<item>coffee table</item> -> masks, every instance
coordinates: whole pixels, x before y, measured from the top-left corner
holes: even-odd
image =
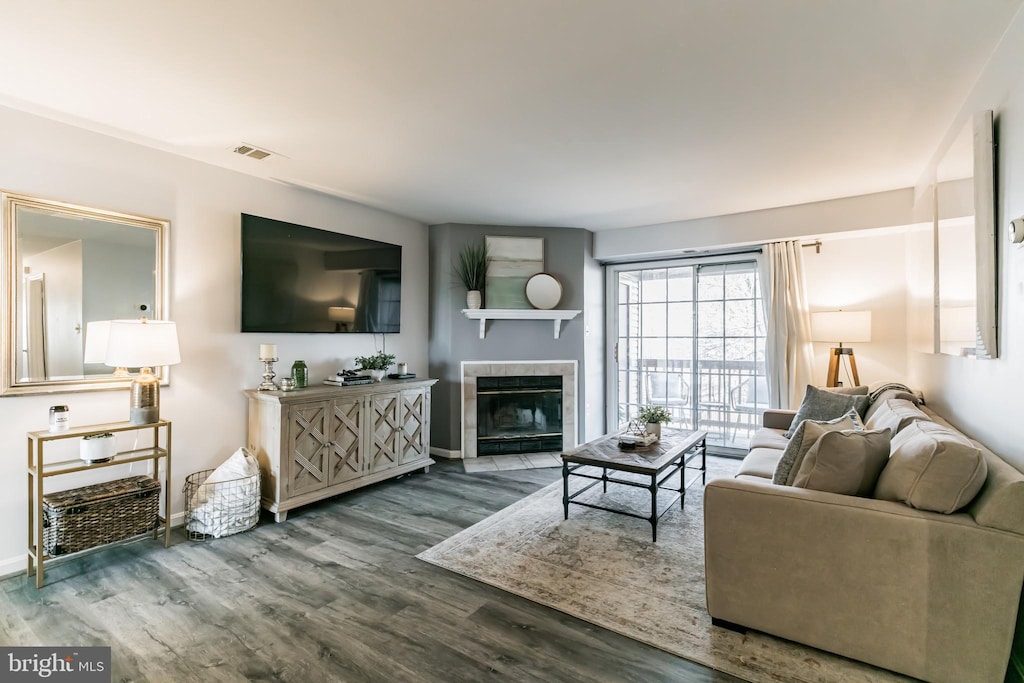
[[[562,454],[563,499],[564,519],[569,519],[569,505],[573,504],[648,520],[652,528],[652,541],[657,542],[657,522],[678,498],[684,506],[686,490],[698,479],[706,484],[706,431],[694,431],[663,428],[660,440],[650,446],[629,448],[620,447],[617,440],[621,432],[605,435]],[[606,493],[608,482],[647,489],[651,492],[650,516],[576,500],[581,495],[600,482]],[[675,495],[659,515],[657,495],[659,490],[674,491]],[[628,480],[608,475],[609,471],[637,474],[649,478],[649,483]],[[568,480],[572,477],[595,480],[570,495]],[[679,489],[664,485],[675,473],[679,473]],[[601,476],[579,471],[588,467],[600,467],[602,472]],[[686,479],[687,469],[696,472],[690,479]],[[698,458],[699,464],[690,465]]]

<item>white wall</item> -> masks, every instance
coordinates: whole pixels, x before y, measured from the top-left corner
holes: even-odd
[[[403,245],[402,334],[387,337],[387,349],[409,363],[410,371],[427,374],[427,232],[423,224],[360,205],[243,175],[10,109],[0,108],[0,186],[6,190],[170,220],[170,315],[178,324],[183,362],[171,370],[171,385],[161,391],[161,415],[173,421],[173,513],[181,510],[180,491],[186,474],[215,465],[245,443],[247,405],[241,390],[257,386],[263,369],[256,359],[261,341],[279,344],[278,376],[287,373],[294,358],[306,359],[312,381],[352,365],[352,358],[375,350],[371,335],[239,334],[240,212],[249,213]],[[25,431],[46,428],[49,405],[69,404],[74,425],[127,420],[127,390],[37,396],[0,398],[0,518],[5,520],[0,533],[0,575],[21,568],[26,545]]]
[[[999,239],[999,358],[995,360],[977,360],[910,351],[909,362],[912,383],[923,389],[930,405],[971,436],[982,442],[1024,471],[1024,421],[1016,416],[1024,376],[1024,249],[1010,244],[1005,236],[1008,221],[1024,214],[1024,72],[1019,68],[1024,61],[1024,16],[1022,12],[1013,22],[962,109],[956,121],[952,121],[944,142],[947,147],[975,111],[994,109],[997,145],[997,181],[998,207],[996,223]],[[936,161],[943,156],[946,147],[940,145],[935,154]],[[924,176],[934,175],[934,162]],[[928,201],[927,193],[919,192],[924,202]]]
[[[804,248],[805,280],[808,296],[808,304],[810,312],[835,310],[872,311],[872,341],[850,344],[854,349],[861,384],[883,381],[907,381],[906,278],[906,232],[895,231],[853,238],[823,238],[820,254],[811,248]],[[823,386],[828,366],[830,343],[814,343],[814,381]],[[849,384],[844,370],[839,377],[845,384]]]
[[[697,250],[746,245],[832,233],[869,230],[914,224],[915,191],[911,188],[892,191],[720,216],[622,229],[595,232],[594,257],[603,261],[618,261],[659,256],[675,256],[682,250]]]

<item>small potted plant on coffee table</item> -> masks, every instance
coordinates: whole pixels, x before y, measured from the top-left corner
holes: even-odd
[[[360,357],[356,357],[355,362],[360,365],[360,369],[368,371],[371,377],[378,382],[382,380],[387,370],[396,360],[397,356],[380,351],[370,356]]]
[[[638,413],[638,417],[646,423],[646,428],[648,433],[653,434],[660,439],[662,423],[667,423],[671,421],[671,414],[664,406],[647,405],[641,407]]]

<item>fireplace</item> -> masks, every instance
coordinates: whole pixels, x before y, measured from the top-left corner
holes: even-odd
[[[577,362],[560,360],[555,361],[463,361],[461,365],[462,387],[462,423],[461,458],[472,458],[482,455],[564,451],[577,447]],[[489,407],[497,400],[510,404],[502,409]]]
[[[477,452],[478,456],[555,451],[562,451],[562,376],[519,376],[477,377]]]

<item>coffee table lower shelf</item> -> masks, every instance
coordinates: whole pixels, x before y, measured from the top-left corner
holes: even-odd
[[[689,432],[677,447],[670,447],[667,453],[661,453],[661,458],[653,461],[650,467],[638,466],[634,463],[625,464],[606,456],[610,439],[616,439],[618,435],[607,435],[562,456],[563,497],[564,519],[568,521],[570,504],[601,510],[649,521],[652,528],[652,542],[657,542],[657,524],[659,519],[670,510],[676,501],[680,500],[680,509],[685,503],[685,491],[699,479],[706,484],[706,432]],[[651,494],[650,515],[645,515],[625,510],[577,500],[582,495],[598,484],[602,484],[605,493],[609,482],[649,490]],[[650,478],[648,483],[609,476],[609,470],[616,472],[627,472]],[[589,484],[571,493],[569,489],[569,476],[592,480]],[[658,491],[669,491],[674,494],[659,513]],[[590,467],[601,468],[601,476],[578,471]],[[679,478],[679,488],[674,488],[666,483],[678,474]],[[687,471],[693,471],[693,475],[687,480]],[[700,463],[691,466],[691,463],[698,458]]]

